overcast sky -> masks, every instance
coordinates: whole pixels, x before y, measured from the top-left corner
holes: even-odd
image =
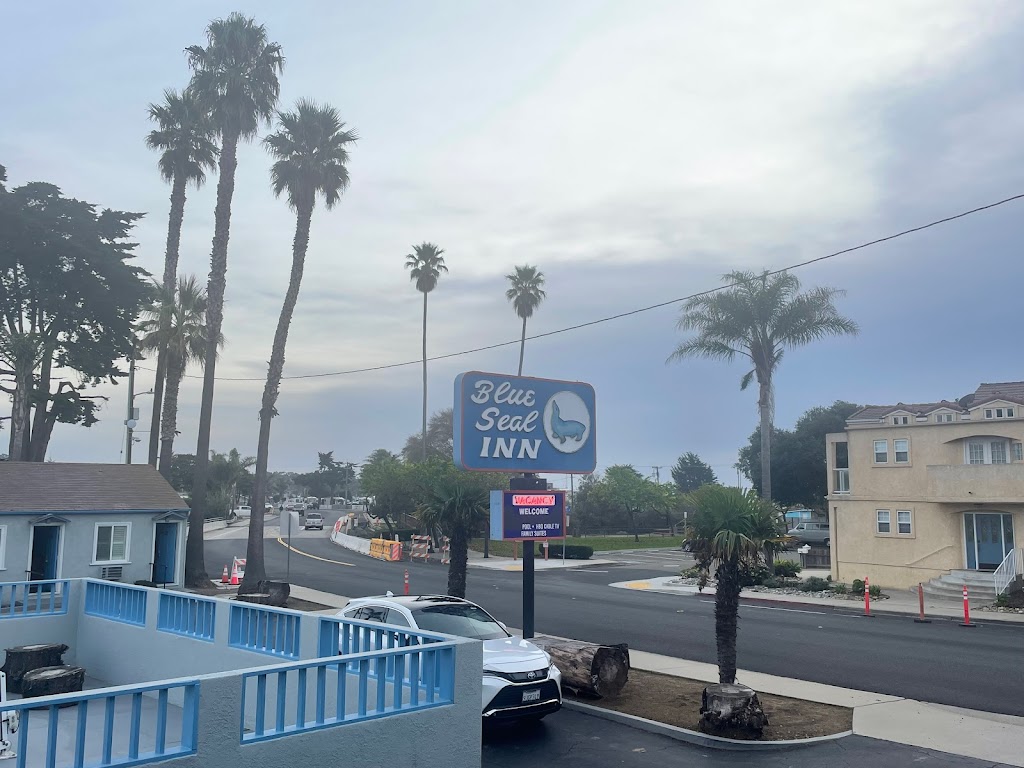
[[[169,193],[144,142],[147,104],[189,80],[183,47],[202,42],[206,21],[237,9],[256,17],[285,51],[281,107],[305,96],[331,103],[362,138],[352,152],[350,189],[333,212],[315,211],[305,277],[288,347],[286,376],[419,360],[421,300],[402,265],[413,244],[426,240],[443,246],[450,271],[430,297],[429,352],[444,354],[518,338],[519,322],[504,297],[505,276],[517,263],[537,264],[547,276],[548,298],[530,323],[530,332],[546,332],[714,287],[730,268],[780,268],[1024,191],[1024,9],[1010,2],[595,2],[409,2],[3,4],[0,13],[6,41],[0,55],[0,157],[13,185],[44,179],[91,203],[148,214],[137,230],[140,264],[161,274]],[[840,309],[860,323],[862,334],[788,352],[777,378],[776,423],[788,428],[806,408],[840,399],[873,404],[959,397],[985,381],[1021,380],[1022,201],[797,271],[804,284],[845,287]],[[665,362],[679,341],[677,305],[527,343],[524,374],[589,381],[598,391],[600,466],[629,461],[646,473],[694,450],[734,483],[736,452],[756,425],[756,392],[740,392],[741,363]],[[290,266],[294,216],[269,190],[267,154],[255,142],[240,151],[230,242],[224,352],[217,375],[260,380],[218,382],[212,446],[255,454],[263,376]],[[271,469],[312,470],[319,450],[358,462],[379,446],[397,450],[420,423],[420,369],[411,365],[381,372],[285,381],[272,437]],[[125,386],[119,385],[93,428],[57,427],[49,451],[57,461],[117,461],[122,457]],[[188,198],[181,249],[181,270],[207,276],[216,178]],[[519,348],[510,346],[431,363],[429,410],[451,406],[453,378],[463,370],[514,371]],[[200,380],[183,385],[177,451],[195,451]],[[142,370],[137,388],[149,388],[153,373]],[[149,398],[139,397],[145,429]]]

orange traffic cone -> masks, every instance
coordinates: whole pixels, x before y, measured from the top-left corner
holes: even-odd
[[[229,581],[229,572],[228,567],[226,564],[223,569],[221,581],[222,584],[227,584]]]
[[[236,586],[240,584],[237,567],[237,563],[233,562],[232,567],[230,582],[230,584]]]

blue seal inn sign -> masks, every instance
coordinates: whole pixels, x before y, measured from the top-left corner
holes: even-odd
[[[454,391],[454,460],[457,465],[468,470],[568,474],[589,474],[596,468],[596,417],[594,388],[586,383],[513,376],[473,371],[456,376]]]

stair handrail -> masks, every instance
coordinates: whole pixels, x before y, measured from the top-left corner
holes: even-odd
[[[1024,568],[1024,548],[1020,549],[1012,549],[1008,552],[999,566],[993,574],[993,582],[995,590],[997,596],[1004,593],[1008,588],[1016,579],[1018,575]]]

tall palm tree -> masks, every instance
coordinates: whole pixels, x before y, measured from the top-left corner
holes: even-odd
[[[522,375],[525,345],[527,321],[547,295],[543,289],[545,279],[543,273],[533,266],[527,265],[515,267],[515,272],[505,276],[511,285],[506,291],[506,298],[511,302],[516,313],[522,320],[522,330],[518,371],[518,375]]]
[[[167,295],[173,295],[177,276],[180,238],[186,198],[186,189],[191,182],[197,189],[206,181],[206,172],[216,166],[217,148],[213,141],[213,127],[208,113],[197,101],[194,94],[187,91],[182,93],[169,89],[164,92],[163,104],[149,104],[149,116],[158,126],[146,136],[147,147],[162,152],[158,163],[161,177],[171,185],[170,207],[162,288]],[[153,403],[148,460],[151,465],[156,466],[161,436],[161,413],[168,362],[166,347],[157,347],[157,367],[153,391]]]
[[[188,365],[194,362],[202,363],[205,358],[208,329],[206,323],[207,295],[195,276],[182,276],[169,293],[160,286],[157,305],[146,313],[139,327],[143,335],[139,347],[143,351],[161,350],[165,357],[167,387],[160,428],[160,447],[159,470],[165,478],[169,478],[173,456],[173,444],[176,433],[177,405],[181,381]],[[218,346],[224,346],[222,337]]]
[[[696,331],[697,335],[679,345],[671,358],[701,357],[731,361],[739,354],[748,359],[753,367],[741,379],[741,390],[745,390],[755,377],[759,387],[758,405],[761,429],[762,498],[771,499],[771,438],[774,404],[773,377],[787,348],[802,346],[826,337],[858,333],[858,324],[838,313],[833,301],[846,293],[839,289],[823,287],[800,293],[800,280],[788,272],[758,274],[746,271],[733,271],[723,276],[727,288],[691,299],[684,306],[678,325],[679,329]]]
[[[413,247],[413,253],[406,256],[406,266],[410,271],[410,279],[415,282],[416,289],[423,293],[422,359],[422,378],[423,392],[421,441],[422,445],[421,460],[426,462],[427,454],[427,300],[428,295],[436,286],[441,273],[448,273],[443,256],[444,250],[432,243],[425,242]]]
[[[284,365],[287,339],[301,284],[310,234],[311,218],[318,196],[329,211],[337,204],[349,183],[349,175],[346,165],[349,159],[349,145],[357,140],[356,132],[346,129],[335,108],[300,99],[295,111],[278,113],[279,129],[263,141],[275,160],[271,172],[273,190],[276,196],[286,194],[290,208],[296,212],[296,227],[293,243],[291,272],[274,339],[260,413],[260,426],[252,503],[253,509],[262,509],[264,504],[272,418],[277,414],[276,407]],[[263,515],[253,514],[249,526],[246,570],[241,590],[252,590],[265,576],[263,553]]]
[[[702,578],[704,584],[716,563],[715,630],[720,683],[735,683],[737,665],[736,649],[738,612],[742,571],[760,561],[767,541],[778,533],[769,521],[778,519],[778,514],[771,502],[758,497],[755,491],[715,485],[705,485],[688,496],[696,510],[691,521],[691,543],[698,568],[703,571]]]
[[[420,520],[429,529],[440,529],[450,540],[450,561],[448,574],[447,595],[465,599],[468,556],[468,544],[473,532],[489,515],[489,500],[487,492],[477,484],[463,478],[449,476],[436,481],[420,510]]]
[[[218,339],[222,328],[231,209],[237,163],[238,141],[252,139],[261,124],[269,124],[278,100],[280,87],[278,77],[284,62],[280,45],[268,41],[266,28],[240,13],[232,13],[227,18],[211,21],[206,30],[207,46],[191,46],[186,49],[193,74],[189,90],[210,113],[215,129],[221,140],[215,220],[207,293],[209,303],[207,317],[210,333],[207,344],[189,532],[186,549],[186,586],[203,587],[207,579],[204,561],[202,524],[205,508]]]

